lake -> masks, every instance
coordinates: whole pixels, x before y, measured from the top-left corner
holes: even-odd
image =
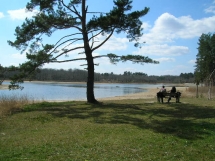
[[[21,85],[25,88],[22,90],[0,90],[0,94],[5,96],[16,95],[20,96],[25,95],[29,96],[35,100],[45,100],[49,101],[56,100],[86,100],[86,84],[84,83],[60,83],[54,82],[50,83],[44,82],[26,82],[22,84]],[[157,87],[161,87],[163,85],[161,84],[132,84],[104,83],[95,83],[94,86],[94,90],[95,98],[102,98],[119,96],[136,93],[145,92],[147,91],[147,88]],[[9,82],[5,82],[2,84],[9,84]]]

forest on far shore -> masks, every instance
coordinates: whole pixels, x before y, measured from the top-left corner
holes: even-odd
[[[95,73],[95,82],[108,83],[160,83],[194,83],[194,74],[192,73],[182,73],[178,76],[168,75],[158,76],[152,75],[148,76],[148,75],[144,73],[138,72],[133,73],[128,71],[126,71],[122,74],[114,74],[113,72],[109,73]],[[73,69],[66,70],[62,69],[51,69],[43,68],[45,69],[41,69],[29,78],[30,80],[41,81],[50,81],[71,82],[86,82],[87,80],[87,70]],[[9,78],[11,73],[7,73],[7,78]]]

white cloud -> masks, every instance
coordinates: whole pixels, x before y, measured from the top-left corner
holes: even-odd
[[[204,10],[206,13],[210,13],[215,14],[215,7],[214,3],[215,5],[215,0],[213,1],[213,5],[210,6]]]
[[[7,11],[10,17],[14,20],[24,20],[26,18],[30,18],[38,13],[38,11],[37,10],[33,10],[32,12],[27,11],[24,7],[23,9],[13,10],[11,10]]]
[[[15,53],[16,54],[12,54],[7,57],[2,63],[6,64],[3,66],[11,66],[9,65],[20,66],[18,65],[24,63],[27,59],[26,60],[26,55],[25,54]],[[10,60],[10,62],[7,61]]]
[[[173,58],[162,57],[162,58],[155,59],[161,63],[164,62],[175,62],[175,59]]]
[[[113,35],[105,44],[98,49],[99,51],[103,50],[110,51],[115,51],[126,50],[128,45],[127,43],[129,42],[127,38],[118,38]],[[104,37],[98,37],[99,41],[98,39],[98,43],[97,41],[94,46],[95,46],[101,43],[104,39]]]
[[[3,18],[4,16],[4,15],[1,11],[0,13],[0,18]]]
[[[194,19],[190,16],[185,16],[177,17],[169,13],[164,13],[158,17],[153,26],[148,25],[150,24],[144,23],[145,24],[141,27],[145,27],[147,29],[141,39],[141,42],[146,42],[146,44],[132,54],[145,55],[152,55],[161,56],[160,61],[159,59],[160,62],[165,61],[174,61],[172,60],[174,59],[170,60],[164,57],[173,56],[177,56],[184,55],[189,53],[189,49],[187,46],[173,45],[171,43],[175,42],[179,39],[185,40],[200,37],[202,33],[215,32],[214,23],[215,25],[215,16],[206,17],[201,19]],[[195,60],[193,60],[188,63],[193,65]]]
[[[179,38],[184,39],[188,39],[197,37],[201,36],[202,33],[214,32],[215,30],[214,26],[215,22],[215,16],[194,20],[191,16],[187,16],[175,17],[175,16],[168,13],[165,13],[160,16],[159,16],[154,25],[148,33],[144,34],[141,40],[143,42],[147,42],[145,43],[150,44],[167,43],[172,42]]]
[[[149,55],[166,56],[175,56],[184,55],[188,53],[189,52],[189,48],[184,46],[170,46],[166,44],[163,44],[159,45],[154,45],[144,46],[140,49],[132,54],[137,55]]]
[[[149,30],[151,27],[151,25],[145,22],[144,21],[141,27],[145,30],[143,31],[145,31]]]
[[[215,6],[210,6],[209,8],[205,9],[206,14],[207,13],[211,13],[215,14]]]

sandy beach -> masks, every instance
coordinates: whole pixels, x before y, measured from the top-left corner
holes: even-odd
[[[3,90],[8,89],[8,85],[0,85],[0,90]]]
[[[101,100],[115,100],[132,99],[151,99],[156,98],[157,91],[158,93],[160,89],[158,88],[148,88],[146,92],[131,94],[126,95],[122,96],[110,97],[98,99]],[[189,96],[187,95],[192,96],[193,94],[194,93],[190,93],[188,90],[189,86],[186,85],[178,87],[176,85],[177,91],[182,93],[182,96]],[[171,87],[166,87],[166,90],[169,91],[171,90]]]

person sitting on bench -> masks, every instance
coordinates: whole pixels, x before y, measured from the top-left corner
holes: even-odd
[[[162,104],[163,102],[163,97],[165,97],[163,93],[166,93],[165,85],[164,87],[163,85],[159,92],[159,96],[161,99]]]
[[[171,99],[171,97],[173,97],[171,94],[174,93],[176,93],[176,88],[177,87],[173,86],[170,92],[170,96],[169,96],[168,100],[168,104]]]

